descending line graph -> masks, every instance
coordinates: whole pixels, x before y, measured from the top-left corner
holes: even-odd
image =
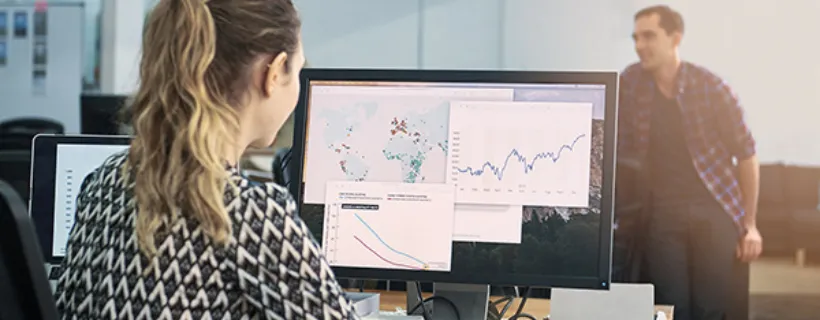
[[[323,231],[323,249],[331,266],[336,267],[370,268],[392,270],[431,271],[450,271],[454,224],[454,186],[444,184],[418,184],[363,182],[328,182]],[[418,230],[425,230],[425,236],[419,237]]]
[[[504,173],[509,165],[511,159],[515,158],[515,162],[522,164],[524,173],[527,174],[534,170],[536,162],[543,159],[550,161],[554,163],[560,160],[562,152],[567,151],[573,151],[577,142],[587,135],[585,134],[580,134],[569,144],[562,145],[556,152],[543,152],[537,154],[530,160],[524,155],[516,149],[513,149],[505,159],[502,165],[494,165],[487,160],[479,169],[473,169],[472,167],[456,168],[459,173],[466,173],[472,176],[482,176],[488,169],[499,181],[503,180]]]
[[[372,227],[358,214],[354,212],[354,215],[361,224],[366,227],[373,236],[385,247],[391,251],[399,255],[403,256],[412,260],[422,265],[421,267],[412,267],[405,265],[396,263],[389,260],[383,257],[375,251],[358,237],[354,235],[354,238],[362,244],[363,246],[383,260],[388,263],[399,266],[404,266],[409,268],[422,269],[428,269],[429,265],[423,261],[408,254],[395,249],[386,243]]]
[[[425,269],[420,267],[403,264],[394,262],[386,258],[381,255],[376,251],[369,246],[362,240],[357,236],[354,236],[354,240],[355,239],[366,249],[383,261],[390,264],[394,266],[411,269],[421,270]]]
[[[456,185],[456,203],[479,204],[584,207],[589,205],[591,139],[592,135],[592,105],[587,103],[519,102],[460,102],[451,105],[448,160],[450,169],[447,182]]]

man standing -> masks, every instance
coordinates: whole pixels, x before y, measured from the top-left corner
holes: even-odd
[[[679,49],[684,31],[682,15],[667,6],[653,6],[636,13],[633,38],[640,62],[626,68],[621,76],[619,103],[619,139],[618,156],[640,159],[642,176],[648,184],[645,208],[647,224],[645,249],[646,275],[655,287],[657,303],[675,305],[675,320],[704,319],[726,319],[734,280],[733,270],[738,260],[748,262],[757,258],[761,252],[762,240],[755,223],[759,166],[755,151],[755,142],[743,119],[743,111],[730,87],[720,78],[702,67],[679,59]]]

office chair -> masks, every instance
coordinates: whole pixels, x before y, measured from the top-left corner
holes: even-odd
[[[274,182],[279,185],[288,188],[290,191],[290,181],[291,169],[290,164],[292,155],[291,148],[281,148],[275,153],[272,165],[272,170]]]
[[[0,180],[0,320],[23,319],[40,319],[47,320],[58,319],[58,314],[52,294],[51,288],[46,276],[44,259],[32,223],[25,206],[21,199],[10,185],[4,181]]]
[[[30,183],[31,159],[31,149],[13,150],[4,150],[0,149],[0,179],[5,181],[12,186],[23,200],[24,204],[28,204]]]
[[[60,123],[51,119],[39,118],[15,118],[0,123],[0,150],[30,150],[32,145],[32,140],[36,135],[41,133],[54,134],[64,134],[64,126]]]

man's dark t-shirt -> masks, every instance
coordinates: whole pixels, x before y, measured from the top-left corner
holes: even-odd
[[[648,155],[651,184],[652,201],[654,205],[690,204],[713,200],[713,197],[707,189],[695,169],[689,149],[685,140],[683,120],[679,104],[675,98],[669,98],[656,89],[654,101],[654,107],[651,111],[650,136],[650,142]]]

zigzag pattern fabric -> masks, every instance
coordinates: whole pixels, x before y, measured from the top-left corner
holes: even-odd
[[[76,221],[70,235],[65,258],[55,294],[57,305],[63,319],[127,319],[152,320],[195,319],[355,319],[351,303],[346,299],[319,247],[303,222],[294,216],[296,204],[286,190],[276,184],[259,184],[250,181],[231,168],[230,179],[239,187],[239,196],[227,187],[223,201],[232,220],[232,238],[227,246],[217,246],[204,234],[197,221],[182,213],[176,221],[156,234],[157,253],[150,260],[140,253],[135,233],[136,211],[132,192],[133,188],[121,174],[121,168],[127,157],[127,151],[111,157],[84,181],[77,202]]]

